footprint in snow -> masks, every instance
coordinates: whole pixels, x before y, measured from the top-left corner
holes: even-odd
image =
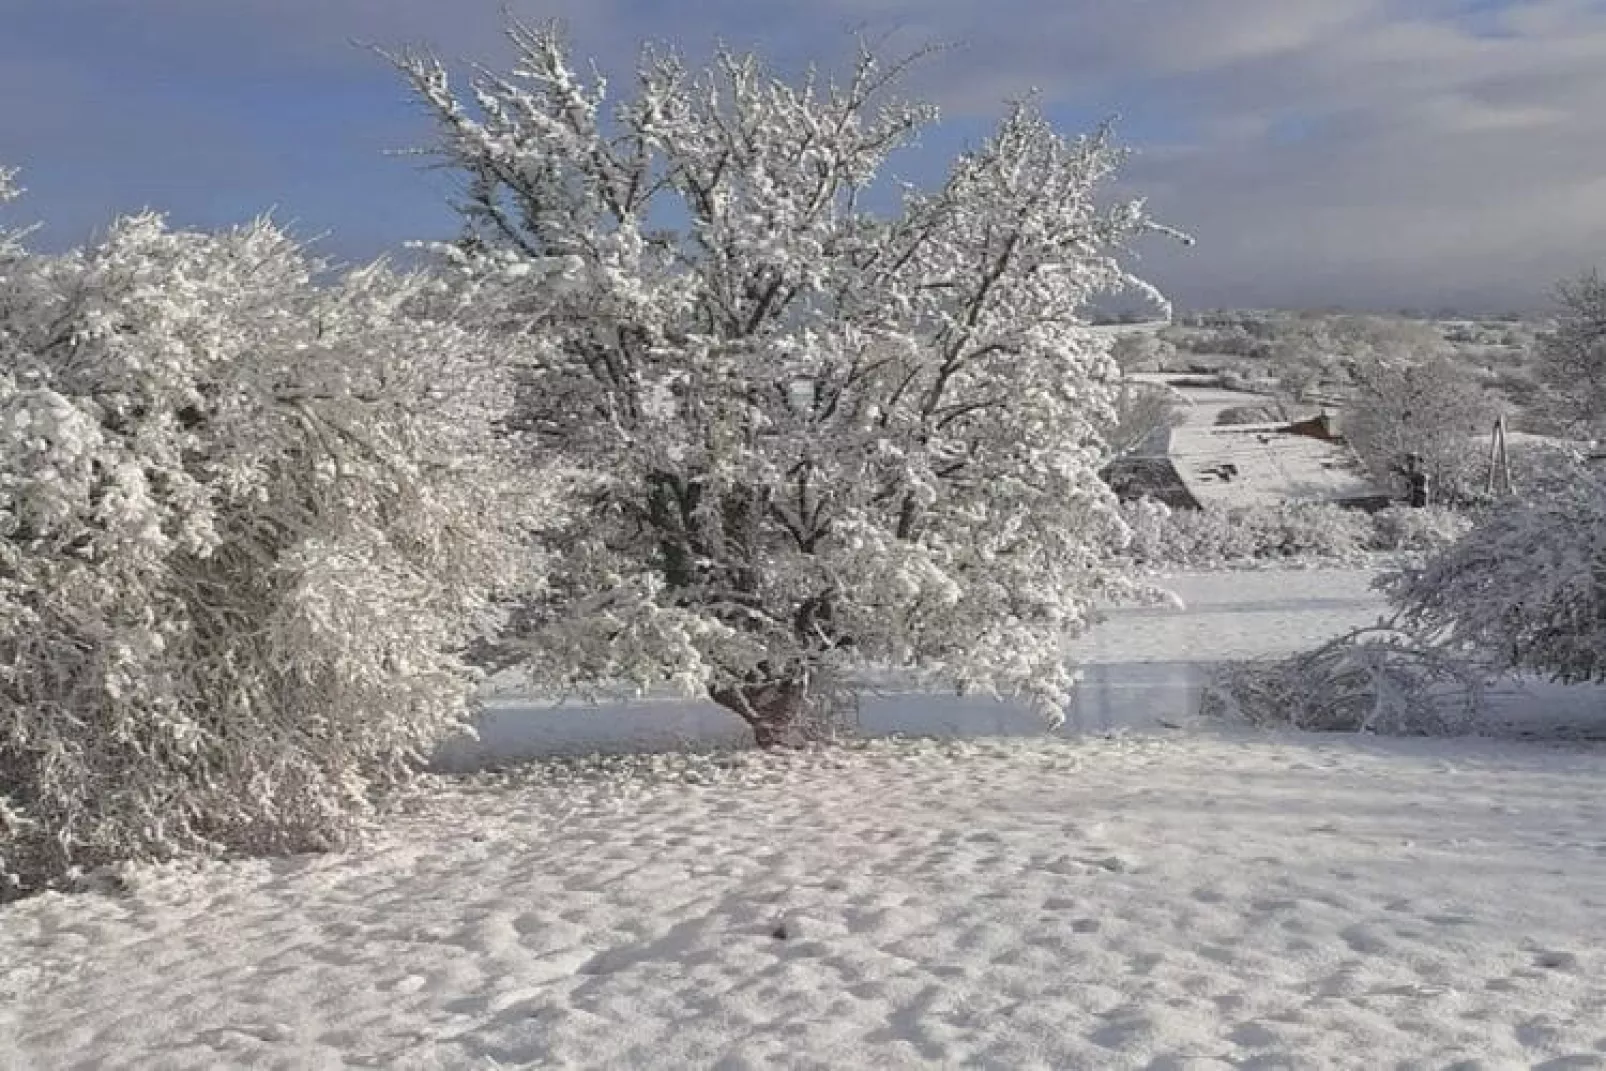
[[[1105,857],[1087,860],[1088,865],[1113,873],[1126,873],[1136,869],[1136,861],[1131,859],[1116,855],[1111,855]]]

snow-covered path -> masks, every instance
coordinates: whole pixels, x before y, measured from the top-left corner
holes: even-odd
[[[372,847],[349,856],[223,866],[142,877],[130,898],[45,896],[0,910],[0,1065],[9,1068],[599,1068],[1578,1068],[1606,1066],[1606,752],[1534,745],[1176,734],[1112,739],[892,742],[796,756],[640,757],[439,784]]]
[[[1158,581],[1182,599],[1184,608],[1119,608],[1071,647],[1071,657],[1083,667],[1084,679],[1064,727],[1067,732],[1106,731],[1119,728],[1149,728],[1160,722],[1182,723],[1198,713],[1200,688],[1213,665],[1228,660],[1286,654],[1313,646],[1377,619],[1386,609],[1383,598],[1370,587],[1374,573],[1358,569],[1313,569],[1189,573]]]

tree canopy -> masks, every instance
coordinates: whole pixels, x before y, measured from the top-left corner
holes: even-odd
[[[587,472],[587,504],[558,553],[531,658],[557,680],[675,681],[707,692],[751,721],[762,743],[791,737],[821,678],[864,663],[925,668],[959,684],[1026,693],[1047,712],[1063,704],[1072,680],[1060,643],[1091,620],[1096,598],[1130,589],[1106,561],[1125,533],[1113,498],[1098,477],[1119,376],[1106,338],[1086,328],[1090,298],[1126,288],[1154,294],[1118,263],[1125,241],[1153,227],[1139,202],[1100,205],[1099,196],[1124,157],[1106,130],[1067,140],[1028,104],[1014,106],[986,142],[961,155],[935,190],[904,189],[891,211],[865,207],[892,154],[912,143],[936,112],[892,94],[906,66],[862,52],[844,81],[811,75],[791,86],[752,56],[722,52],[700,71],[661,48],[645,51],[632,93],[612,101],[601,78],[580,76],[554,28],[514,28],[518,62],[510,75],[483,73],[460,95],[439,62],[412,55],[395,59],[438,125],[437,156],[464,179],[464,238],[451,253],[481,289],[482,307],[524,354],[521,420],[548,452]]]

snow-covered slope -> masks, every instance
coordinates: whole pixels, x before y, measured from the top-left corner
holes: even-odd
[[[443,783],[359,854],[146,875],[128,898],[44,896],[0,911],[0,1065],[9,1068],[614,1068],[1433,1068],[1600,1067],[1606,1054],[1606,753],[1529,745],[1175,736],[1110,739],[880,744],[800,756],[656,757],[533,769],[514,779]]]

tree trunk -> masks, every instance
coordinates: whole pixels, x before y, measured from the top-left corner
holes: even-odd
[[[806,688],[802,680],[781,680],[748,685],[734,685],[711,688],[709,694],[714,701],[732,711],[749,724],[759,748],[799,746],[807,742],[808,734],[803,719],[806,703]]]

